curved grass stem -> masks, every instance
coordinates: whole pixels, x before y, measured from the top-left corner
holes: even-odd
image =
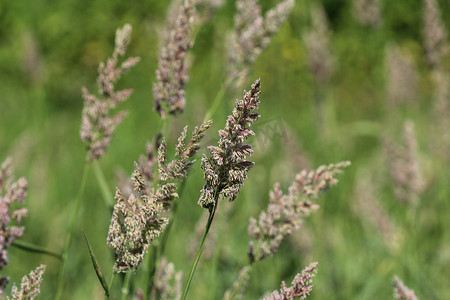
[[[210,108],[207,112],[204,118],[203,122],[210,120],[214,114],[217,110],[220,104],[221,103],[226,91],[228,88],[228,81],[225,81],[220,88],[216,95]]]

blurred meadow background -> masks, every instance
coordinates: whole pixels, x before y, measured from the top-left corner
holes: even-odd
[[[220,299],[237,277],[239,269],[247,262],[248,220],[267,207],[270,190],[277,181],[285,190],[299,171],[345,160],[353,162],[339,177],[339,183],[316,200],[321,208],[303,221],[302,228],[285,240],[276,255],[255,265],[245,299],[255,299],[278,288],[282,280],[290,283],[295,274],[314,261],[319,261],[319,270],[310,299],[393,299],[392,278],[396,273],[422,299],[450,299],[450,170],[448,166],[450,155],[450,56],[447,33],[450,28],[450,0],[375,1],[297,0],[286,21],[252,66],[247,81],[237,88],[227,91],[219,108],[212,117],[214,122],[202,145],[217,143],[217,130],[223,127],[236,99],[256,78],[262,78],[260,118],[255,125],[253,167],[237,199],[222,206],[212,226],[218,236],[204,251],[188,297],[194,299]],[[153,86],[161,44],[160,36],[170,3],[162,0],[129,1],[103,0],[25,1],[0,1],[0,161],[11,155],[16,177],[25,176],[30,184],[25,206],[29,209],[22,240],[62,253],[69,221],[79,189],[85,156],[85,147],[79,136],[82,106],[81,87],[96,91],[97,66],[113,52],[115,29],[129,23],[134,27],[127,55],[140,57],[141,61],[117,83],[118,88],[133,88],[135,93],[120,107],[130,112],[116,132],[106,154],[99,162],[112,195],[118,183],[118,171],[128,177],[148,141],[158,132],[159,116],[153,109]],[[187,124],[191,129],[201,122],[226,77],[228,42],[236,9],[234,0],[226,2],[210,14],[203,11],[201,24],[195,27],[197,40],[189,54],[189,81],[186,86],[186,107],[184,113],[169,120],[168,144],[173,148],[180,130]],[[103,292],[92,266],[82,231],[86,232],[106,277],[111,276],[113,260],[106,241],[111,212],[104,202],[92,168],[89,175],[67,265],[63,299],[102,299]],[[204,181],[198,159],[187,180],[168,241],[166,255],[178,270],[188,273],[199,238],[195,232],[204,210],[196,203]],[[9,247],[9,265],[1,272],[15,283],[41,263],[47,265],[40,300],[54,297],[60,261],[52,257]],[[260,0],[263,13],[281,1]],[[139,274],[146,272],[144,266],[137,271],[135,288],[141,284]],[[117,292],[121,278],[116,276]]]

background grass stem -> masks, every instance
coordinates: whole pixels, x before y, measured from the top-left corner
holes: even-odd
[[[69,230],[66,239],[65,247],[64,248],[62,257],[62,261],[59,272],[56,292],[55,296],[55,300],[61,299],[63,288],[63,283],[66,264],[71,244],[75,226],[82,199],[88,175],[89,167],[91,165],[86,162],[84,166],[81,182],[80,189],[78,195],[72,215]]]
[[[92,163],[95,175],[96,178],[101,191],[102,196],[105,203],[111,210],[114,205],[113,199],[114,199],[113,195],[108,185],[102,170],[99,164],[98,160],[94,160]]]
[[[20,240],[15,240],[12,246],[25,251],[43,254],[47,255],[52,256],[60,260],[62,260],[62,255],[34,244]]]

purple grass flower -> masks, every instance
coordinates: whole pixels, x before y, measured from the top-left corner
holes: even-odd
[[[22,279],[20,289],[14,284],[12,288],[11,294],[11,298],[7,297],[8,300],[32,300],[36,298],[40,293],[40,285],[43,279],[43,275],[45,271],[46,267],[45,265],[41,265],[34,270],[30,272],[28,276],[24,276]]]
[[[418,299],[413,290],[410,289],[406,286],[403,283],[397,276],[394,276],[393,281],[392,279],[392,284],[394,288],[394,295],[396,299],[401,300],[418,300]]]
[[[270,202],[266,211],[262,212],[258,219],[250,218],[248,230],[249,234],[254,241],[250,241],[248,254],[251,263],[275,254],[284,238],[289,235],[295,230],[299,229],[303,218],[307,216],[313,211],[320,207],[316,204],[312,203],[310,200],[317,198],[319,194],[328,189],[337,183],[336,175],[342,172],[342,169],[350,165],[350,162],[345,161],[337,164],[331,164],[327,166],[321,166],[316,170],[307,172],[303,171],[296,175],[295,181],[290,185],[288,194],[283,194],[279,184],[275,184],[273,191],[270,194]]]
[[[205,132],[210,126],[212,122],[208,121],[195,128],[189,143],[185,144],[187,127],[184,128],[176,146],[175,158],[171,161],[167,162],[166,143],[164,139],[158,148],[158,178],[151,177],[146,173],[151,172],[154,162],[153,156],[149,157],[152,162],[144,166],[150,167],[144,173],[141,165],[135,163],[135,168],[132,175],[133,192],[127,198],[117,188],[115,199],[116,201],[106,243],[115,251],[116,259],[113,272],[125,272],[131,269],[136,270],[140,264],[152,241],[160,236],[170,220],[166,215],[174,199],[178,198],[176,191],[177,183],[185,177],[189,168],[195,162],[191,159],[199,148],[199,144]],[[154,179],[153,186],[149,183],[150,178]]]
[[[246,80],[250,66],[254,63],[256,59],[269,44],[272,36],[276,34],[294,6],[295,2],[292,0],[285,0],[281,2],[275,7],[270,10],[263,16],[258,0],[238,0],[236,3],[237,11],[234,22],[234,30],[231,36],[230,45],[228,52],[229,66],[229,80],[237,80],[238,86]]]
[[[12,225],[11,222],[20,223],[23,218],[27,216],[27,209],[23,207],[15,208],[17,202],[23,205],[28,185],[26,179],[22,177],[15,181],[12,179],[11,163],[11,159],[6,159],[2,164],[0,168],[0,271],[8,264],[8,257],[7,252],[8,248],[15,240],[23,235],[24,227]],[[0,277],[0,298],[4,293],[7,285],[9,281],[7,277]]]
[[[237,99],[235,107],[227,119],[225,128],[219,131],[220,140],[217,146],[208,146],[209,156],[203,155],[201,167],[204,171],[204,178],[206,182],[202,189],[198,203],[205,208],[210,208],[216,205],[215,201],[221,196],[232,201],[235,199],[246,178],[248,172],[254,163],[246,160],[246,157],[252,155],[253,151],[252,146],[243,143],[249,136],[255,133],[248,128],[261,116],[255,112],[258,108],[259,102],[260,86],[261,86],[259,78],[253,84],[250,91],[244,91],[243,99]]]
[[[305,299],[309,296],[312,291],[313,285],[313,279],[317,272],[318,262],[313,262],[300,273],[296,275],[292,282],[289,288],[283,280],[280,291],[276,290],[269,295],[264,297],[263,300],[284,300]]]
[[[376,28],[380,26],[382,22],[381,11],[381,5],[380,0],[353,0],[353,14],[359,23],[365,26]]]
[[[188,52],[193,45],[193,40],[191,36],[192,28],[195,16],[195,7],[191,0],[185,0],[183,5],[179,9],[179,13],[173,24],[169,24],[170,29],[166,41],[166,45],[162,48],[158,63],[158,68],[156,72],[157,81],[153,86],[153,91],[155,100],[154,104],[154,108],[160,115],[163,120],[166,116],[166,113],[175,114],[184,111],[185,103],[184,87],[188,80],[188,66],[186,60]]]
[[[248,283],[250,279],[250,275],[251,267],[249,266],[244,266],[239,272],[239,274],[237,280],[233,283],[233,287],[231,289],[227,290],[224,296],[224,300],[241,300],[245,299],[244,296]]]
[[[150,300],[165,299],[181,299],[182,289],[182,277],[183,273],[181,271],[177,272],[175,270],[174,264],[169,262],[164,256],[158,265],[158,269],[155,275],[156,280],[155,285],[156,295],[150,295]]]
[[[436,0],[424,0],[423,19],[423,36],[426,58],[431,67],[439,67],[443,62],[443,58],[448,55],[449,47],[447,39],[448,38],[448,34],[446,30],[445,25],[442,19],[438,3]]]
[[[426,187],[422,174],[419,161],[419,157],[417,141],[413,122],[407,121],[404,125],[403,140],[404,138],[404,145],[399,145],[391,140],[387,139],[385,141],[385,145],[388,168],[394,183],[394,191],[397,198],[402,203],[414,206],[418,204],[420,196]]]
[[[119,57],[124,56],[131,32],[131,25],[127,24],[124,27],[116,31],[115,47],[112,57],[108,59],[106,63],[101,62],[98,69],[99,75],[97,81],[99,89],[100,98],[96,97],[83,87],[82,91],[84,100],[84,105],[82,113],[82,120],[80,134],[81,140],[87,143],[88,159],[90,161],[101,158],[105,154],[114,133],[117,127],[122,121],[127,112],[122,111],[113,116],[110,116],[110,111],[126,100],[133,91],[130,89],[115,91],[115,84],[118,79],[138,62],[139,58],[134,57],[126,59],[120,66],[117,66]]]

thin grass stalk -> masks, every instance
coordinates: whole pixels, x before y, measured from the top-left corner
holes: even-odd
[[[151,250],[149,254],[147,278],[147,283],[145,286],[144,299],[147,300],[150,298],[150,294],[153,293],[154,289],[154,282],[156,270],[156,266],[158,259],[157,254],[158,256],[158,246],[156,245],[152,245]]]
[[[168,224],[163,234],[160,245],[159,246],[158,256],[161,257],[164,255],[165,250],[170,232],[173,225],[173,222],[176,220],[175,217],[177,213],[178,209],[178,203],[179,202],[175,201],[172,206],[171,213],[171,220]],[[182,192],[182,190],[180,187],[180,191]],[[182,195],[179,192],[178,195]]]
[[[229,84],[228,86],[227,82],[224,82],[221,86],[216,95],[210,108],[207,112],[204,118],[204,122],[211,119],[211,118],[217,110],[224,97],[225,93],[228,88]]]
[[[225,220],[225,215],[227,214],[220,214],[222,215],[219,215],[218,223],[220,224],[216,224],[216,226],[218,225],[217,232],[217,237],[211,266],[210,289],[211,292],[210,299],[216,299],[215,294],[218,280],[217,275],[218,263],[220,256],[221,245],[222,237],[222,231]]]
[[[17,248],[25,251],[43,254],[47,255],[52,256],[60,260],[62,260],[62,255],[34,244],[27,242],[19,240],[15,240],[12,245],[13,246]]]
[[[316,83],[315,85],[314,100],[314,107],[316,115],[317,124],[321,134],[325,131],[324,128],[327,125],[324,125],[325,119],[326,118],[324,110],[325,110],[326,92],[327,90],[325,85],[323,84]]]
[[[125,275],[125,276],[122,287],[121,292],[122,293],[121,300],[126,300],[129,293],[130,284],[132,275],[132,271],[130,269]]]
[[[203,122],[210,120],[215,113],[218,109],[223,99],[225,94],[229,89],[235,83],[236,79],[237,78],[232,78],[224,81],[217,93],[210,108],[207,112],[204,118]]]
[[[82,198],[85,188],[90,164],[86,162],[84,168],[79,193],[76,202],[75,207],[73,211],[68,234],[66,240],[65,246],[63,252],[62,258],[62,262],[59,273],[58,278],[57,288],[55,296],[55,300],[61,299],[63,288],[63,282],[66,263],[68,255],[72,240],[74,230]]]
[[[167,122],[168,124],[167,119],[168,117],[164,118],[161,118],[158,125],[158,133],[161,133],[163,137],[167,136],[165,135],[167,128]]]
[[[203,233],[202,239],[196,254],[195,258],[191,267],[189,275],[182,295],[181,300],[185,300],[190,287],[191,282],[201,255],[206,237],[208,233],[212,223],[218,205],[219,189],[216,189],[215,194],[214,201],[215,199],[215,204],[209,211],[209,216],[208,221],[206,225],[204,235]]]
[[[115,277],[115,272],[112,272],[112,273],[108,286],[110,288],[108,288],[110,292],[112,289],[113,284]],[[109,299],[109,295],[105,295],[104,300],[108,300]]]
[[[160,246],[159,257],[162,257],[164,254],[168,239],[173,223],[176,219],[176,215],[178,210],[178,201],[174,201],[171,210],[171,222],[169,222],[164,232],[162,237]],[[180,199],[184,191],[186,184],[187,179],[188,181],[190,169],[186,175],[186,178],[180,183],[180,187],[177,193],[178,194]]]
[[[113,200],[114,198],[109,188],[103,172],[99,164],[98,160],[94,160],[93,163],[94,172],[101,191],[104,200],[106,205],[110,208],[111,208],[111,210],[114,205]]]

